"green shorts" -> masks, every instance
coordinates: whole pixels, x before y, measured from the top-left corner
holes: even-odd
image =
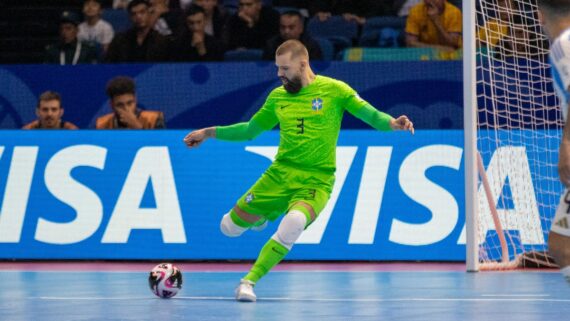
[[[237,206],[244,211],[250,214],[256,215],[271,221],[275,220],[292,208],[296,203],[301,201],[311,206],[317,216],[324,208],[330,197],[334,183],[335,178],[333,173],[329,173],[318,171],[309,171],[296,168],[279,163],[273,163],[264,173],[261,177],[238,201]],[[303,205],[294,207],[307,215],[307,222],[311,222],[310,212]]]

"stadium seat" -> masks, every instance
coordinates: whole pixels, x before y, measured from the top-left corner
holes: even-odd
[[[102,15],[102,19],[110,23],[116,33],[119,32],[125,31],[131,27],[131,23],[127,11],[123,9],[105,9]]]
[[[399,30],[405,30],[406,18],[402,17],[390,16],[380,16],[378,17],[374,17],[368,18],[363,26],[362,34],[366,34],[375,31],[379,31],[382,29],[387,27]]]
[[[389,48],[404,47],[405,45],[405,38],[403,29],[398,29],[387,27],[382,29],[381,28],[379,39],[379,47],[385,48]]]
[[[358,41],[358,46],[361,47],[378,47],[379,43],[379,32],[377,31],[372,31],[367,33],[363,33],[360,37]]]
[[[388,16],[376,17],[368,18],[362,29],[362,34],[358,42],[359,46],[366,47],[381,47],[385,48],[392,47],[400,47],[403,43],[403,36],[405,28],[406,19],[402,17]]]
[[[232,8],[237,10],[237,9],[239,5],[239,0],[223,0],[222,3],[225,8]]]
[[[350,42],[357,37],[358,30],[358,26],[356,22],[350,22],[346,21],[343,17],[339,16],[333,16],[325,21],[321,22],[318,18],[314,17],[309,20],[307,27],[308,32],[314,37],[326,38],[334,42],[336,41],[332,39],[346,39]]]
[[[224,9],[226,12],[230,17],[236,14],[237,12],[237,8],[235,7],[229,6],[225,6]]]
[[[261,49],[242,49],[238,50],[231,50],[227,51],[224,55],[224,61],[257,61],[262,60],[262,56],[263,52]]]
[[[335,54],[334,46],[332,42],[325,38],[316,37],[315,40],[318,43],[322,53],[324,62],[325,61],[329,61],[334,59],[334,52]]]

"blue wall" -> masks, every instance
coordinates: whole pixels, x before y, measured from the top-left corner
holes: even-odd
[[[169,128],[196,128],[218,124],[227,124],[247,120],[262,105],[267,94],[274,88],[280,85],[274,64],[267,62],[249,63],[126,65],[92,65],[70,66],[34,65],[4,66],[0,68],[0,128],[18,128],[35,118],[36,98],[45,90],[54,90],[62,93],[65,112],[64,118],[83,128],[94,128],[95,118],[110,111],[105,93],[105,83],[116,75],[129,75],[137,80],[139,102],[143,108],[164,110]],[[414,61],[408,62],[344,63],[314,63],[313,67],[317,73],[345,80],[376,108],[395,115],[406,114],[412,118],[418,128],[462,129],[462,81],[461,62],[429,62]],[[342,128],[367,128],[364,123],[348,115]]]

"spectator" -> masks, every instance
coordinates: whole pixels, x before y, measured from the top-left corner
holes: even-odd
[[[186,27],[183,33],[175,42],[175,53],[178,61],[222,61],[224,52],[222,42],[212,36],[205,33],[205,13],[203,8],[196,5],[192,5],[186,14]]]
[[[117,35],[110,44],[106,57],[106,61],[111,63],[122,62],[146,62],[167,61],[170,55],[169,41],[156,31],[152,29],[150,13],[149,11],[150,5],[147,0],[133,0],[129,3],[128,10],[133,27],[125,32]]]
[[[485,24],[479,28],[477,34],[478,38],[477,45],[481,47],[485,47],[492,50],[499,42],[502,38],[506,36],[509,30],[509,22],[512,16],[511,13],[513,9],[512,0],[497,0],[495,8],[484,8],[485,12],[494,11],[497,18],[493,18],[485,19]],[[488,4],[486,3],[479,3],[482,5]]]
[[[218,4],[218,0],[194,0],[195,4],[203,8],[205,13],[205,30],[206,34],[213,36],[221,41],[222,37],[223,29],[229,18],[226,12],[220,8]]]
[[[271,8],[262,6],[262,0],[240,0],[238,12],[230,18],[226,26],[224,41],[229,49],[262,49],[268,40],[279,33],[279,13]]]
[[[113,113],[108,114],[96,119],[96,129],[161,129],[165,128],[164,116],[162,112],[156,111],[144,111],[137,108],[137,101],[135,89],[135,83],[132,78],[124,76],[119,76],[110,80],[107,85],[106,90]]]
[[[62,120],[64,110],[61,104],[61,97],[58,92],[50,91],[46,91],[40,95],[36,109],[36,114],[38,119],[22,127],[22,129],[79,129],[76,125]]]
[[[298,11],[287,11],[282,14],[280,18],[280,34],[272,38],[268,41],[263,53],[263,60],[274,60],[276,50],[281,44],[287,40],[292,40],[292,39],[301,41],[308,51],[310,60],[322,60],[322,54],[320,46],[314,39],[304,32],[304,19]]]
[[[461,47],[462,18],[461,11],[446,0],[426,0],[418,4],[411,9],[406,22],[406,43],[407,47],[432,47],[447,51],[452,51]]]
[[[58,63],[62,65],[70,64],[75,65],[79,63],[97,63],[97,51],[94,45],[90,43],[78,40],[78,26],[80,22],[78,14],[70,11],[64,11],[61,16],[60,20],[59,33],[60,39],[57,43],[50,45],[46,48],[44,61],[47,63]]]
[[[512,14],[509,20],[510,22],[505,33],[494,48],[492,52],[495,58],[500,59],[517,58],[536,59],[541,60],[546,58],[543,56],[548,47],[548,41],[542,36],[542,32],[528,22],[537,20],[517,14]]]
[[[179,34],[183,24],[184,18],[181,9],[171,9],[169,6],[169,0],[150,0],[151,8],[150,6],[151,20],[151,24],[155,30],[159,33],[164,36],[174,36]]]
[[[79,30],[78,37],[80,41],[87,41],[99,44],[105,53],[114,36],[114,31],[112,26],[108,22],[101,19],[102,11],[102,0],[85,0],[83,6],[83,12],[85,20],[79,26]]]
[[[391,1],[365,0],[314,0],[311,5],[310,10],[320,21],[324,21],[333,15],[342,15],[346,21],[353,21],[361,25],[363,25],[368,17],[376,16],[391,15]]]

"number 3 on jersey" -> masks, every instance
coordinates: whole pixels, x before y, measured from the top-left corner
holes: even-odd
[[[297,118],[297,125],[296,127],[300,129],[298,131],[297,134],[304,134],[304,118]]]

